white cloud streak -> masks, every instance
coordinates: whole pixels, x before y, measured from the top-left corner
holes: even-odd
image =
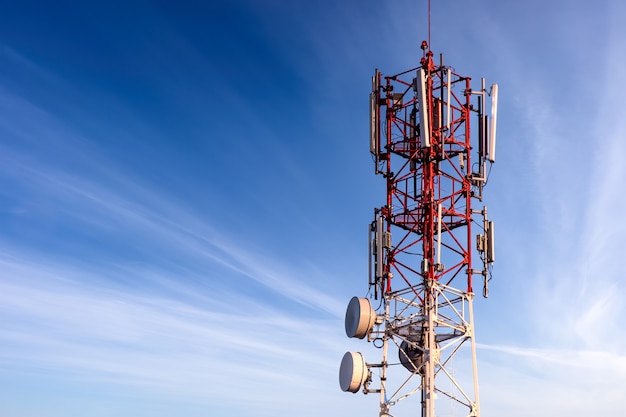
[[[544,416],[564,415],[580,417],[595,413],[613,413],[620,408],[626,379],[626,356],[600,350],[523,348],[519,346],[479,345],[479,357],[482,358],[480,371],[483,406],[484,414],[494,414],[498,410],[507,409],[507,415],[514,417],[527,415]]]
[[[244,386],[248,389],[245,401],[248,405],[275,402],[274,408],[265,406],[266,416],[286,405],[267,397],[267,390],[253,388],[265,385],[280,387],[280,398],[292,398],[287,402],[307,401],[308,391],[325,390],[318,377],[328,378],[328,370],[334,370],[339,347],[333,343],[339,320],[304,320],[257,301],[253,302],[240,295],[220,293],[214,294],[203,303],[189,303],[182,299],[159,295],[133,294],[123,290],[92,285],[86,271],[39,265],[2,258],[1,267],[5,278],[0,283],[0,339],[4,348],[0,351],[0,360],[3,367],[66,375],[75,378],[151,390],[170,398],[190,398],[195,401],[241,401],[241,391]]]
[[[336,315],[342,309],[335,300],[315,288],[308,286],[302,278],[303,271],[295,272],[275,259],[268,260],[262,255],[255,254],[222,232],[216,232],[217,226],[200,219],[184,209],[169,202],[165,196],[159,195],[123,176],[118,172],[114,173],[101,166],[106,175],[105,180],[96,182],[88,177],[75,175],[39,164],[29,163],[23,155],[4,149],[2,169],[5,175],[15,178],[24,188],[37,195],[45,196],[50,209],[61,213],[73,222],[79,222],[91,229],[114,233],[116,239],[142,245],[188,258],[207,266],[215,264],[253,280],[292,300]]]
[[[621,263],[623,248],[626,244],[626,224],[615,209],[626,204],[626,199],[621,191],[626,174],[621,158],[626,152],[623,140],[626,130],[620,111],[623,92],[616,88],[626,68],[626,58],[621,41],[625,37],[620,21],[626,16],[624,7],[612,1],[606,28],[611,37],[605,39],[596,32],[577,44],[581,34],[560,33],[564,48],[555,51],[548,66],[545,60],[527,61],[526,46],[519,44],[508,30],[495,21],[492,26],[498,32],[485,38],[486,50],[493,52],[496,67],[500,66],[509,81],[500,91],[512,107],[501,109],[503,121],[509,119],[514,130],[499,132],[500,156],[516,164],[503,168],[518,173],[500,190],[488,189],[511,201],[509,215],[517,210],[522,217],[513,218],[505,213],[497,213],[499,220],[510,223],[498,229],[516,233],[526,239],[515,243],[510,236],[499,237],[501,254],[494,279],[507,281],[503,285],[516,285],[519,289],[511,303],[500,304],[497,299],[489,299],[500,306],[502,314],[483,316],[489,320],[480,322],[480,338],[479,360],[483,415],[495,415],[504,412],[510,416],[583,416],[593,414],[619,415],[626,379],[626,336],[621,328],[626,290]],[[583,61],[573,53],[598,44],[603,69],[587,64],[564,67],[567,63]],[[498,344],[499,335],[489,332],[490,322],[507,321],[507,346]],[[502,264],[501,259],[518,259],[519,266]],[[556,86],[569,82],[572,90],[563,91]],[[502,174],[503,166],[496,164],[495,173]],[[505,156],[508,149],[517,153],[509,157]]]
[[[72,147],[90,168],[77,175],[43,155],[29,154],[4,143],[0,175],[20,187],[4,191],[17,204],[9,210],[17,217],[30,215],[26,195],[37,195],[60,223],[81,227],[118,247],[85,259],[51,250],[49,255],[28,246],[28,241],[0,240],[0,364],[7,372],[52,374],[58,377],[146,390],[164,399],[205,403],[228,401],[258,410],[258,416],[297,411],[305,404],[310,408],[299,415],[319,415],[321,406],[310,393],[337,393],[335,368],[341,351],[335,334],[340,333],[343,304],[321,286],[320,271],[291,264],[268,256],[272,251],[257,252],[225,232],[206,215],[203,219],[103,160],[84,140],[76,136]],[[71,135],[54,117],[4,94],[16,113],[21,112],[46,138],[46,130]],[[143,247],[151,256],[139,264],[123,254],[126,248]],[[247,282],[259,284],[270,296],[268,300],[246,293]],[[12,134],[29,137],[34,134],[19,124]],[[302,306],[297,314],[289,303]]]

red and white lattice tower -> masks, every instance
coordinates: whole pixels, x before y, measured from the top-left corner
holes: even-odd
[[[486,90],[484,78],[478,86],[472,86],[471,79],[444,65],[442,55],[436,60],[425,40],[422,44],[423,56],[418,67],[387,77],[377,70],[373,78],[371,96],[371,132],[370,149],[375,161],[375,171],[386,180],[386,200],[382,206],[374,210],[374,220],[370,227],[370,272],[368,298],[353,297],[348,306],[345,324],[348,337],[365,338],[383,353],[380,362],[368,362],[360,352],[347,352],[342,361],[340,372],[340,387],[348,392],[378,393],[380,397],[380,417],[396,416],[400,413],[428,417],[449,415],[480,416],[473,309],[474,283],[478,277],[484,297],[488,295],[491,264],[494,260],[494,225],[487,218],[487,208],[482,204],[483,192],[491,165],[495,160],[495,132],[497,101],[497,84]]]

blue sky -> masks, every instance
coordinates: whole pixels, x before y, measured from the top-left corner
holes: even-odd
[[[384,183],[374,175],[368,148],[368,96],[374,67],[388,74],[414,67],[421,55],[419,44],[426,35],[426,1],[236,1],[227,2],[97,2],[3,4],[0,22],[0,416],[241,416],[377,414],[377,397],[341,393],[336,379],[343,352],[357,349],[374,356],[365,342],[346,339],[343,328],[344,309],[350,297],[367,292],[366,226],[384,199]],[[490,215],[497,223],[497,258],[489,299],[475,302],[482,415],[571,417],[620,414],[626,385],[626,335],[621,324],[624,313],[623,249],[626,245],[626,221],[622,218],[626,124],[621,111],[626,69],[626,6],[617,0],[592,2],[433,1],[432,48],[460,73],[500,84],[498,158],[485,193]]]

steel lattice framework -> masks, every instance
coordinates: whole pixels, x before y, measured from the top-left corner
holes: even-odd
[[[462,406],[468,416],[480,416],[473,315],[474,276],[482,277],[483,291],[486,297],[491,264],[494,260],[493,222],[487,221],[487,209],[473,210],[472,203],[481,201],[487,178],[486,166],[495,160],[495,124],[497,85],[486,91],[483,79],[481,87],[473,91],[470,79],[444,65],[442,55],[437,66],[427,44],[423,42],[420,66],[392,76],[385,76],[376,69],[370,97],[371,131],[370,150],[375,160],[376,170],[386,180],[386,203],[375,210],[375,218],[370,227],[370,297],[381,302],[375,310],[367,299],[359,299],[359,308],[350,305],[346,315],[346,331],[350,337],[366,337],[383,351],[380,363],[366,363],[360,354],[346,353],[339,380],[344,390],[355,392],[354,387],[363,385],[364,393],[380,393],[380,416],[393,416],[399,403],[418,403],[410,409],[421,409],[421,417],[435,417],[435,399],[438,404],[445,400]],[[470,364],[471,378],[457,379],[452,369],[452,358],[463,355]],[[492,121],[485,114],[486,98],[491,95]],[[470,128],[473,121],[478,126],[474,133]],[[348,388],[346,374],[353,384]]]

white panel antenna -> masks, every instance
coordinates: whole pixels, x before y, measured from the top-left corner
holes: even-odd
[[[440,202],[438,205],[438,212],[437,216],[438,220],[437,229],[437,265],[441,265],[441,251],[442,229],[442,206]]]
[[[446,127],[449,133],[450,130],[451,118],[451,89],[452,85],[451,74],[451,70],[447,69],[447,91],[446,112]]]
[[[379,146],[380,138],[378,101],[379,87],[379,71],[375,69],[375,73],[372,77],[372,91],[370,95],[370,152],[376,156],[376,160],[378,161]]]
[[[370,152],[374,155],[378,155],[378,147],[377,128],[378,124],[376,114],[377,107],[376,98],[376,93],[372,92],[370,95]]]
[[[420,68],[417,72],[417,80],[416,78],[420,120],[420,132],[423,146],[430,147],[430,137],[429,114],[427,103],[428,93],[426,85],[426,75],[424,69]]]
[[[375,282],[375,277],[373,280],[372,273],[372,265],[373,251],[373,247],[375,244],[375,242],[373,242],[373,236],[372,238],[373,231],[372,224],[368,225],[368,260],[369,258],[368,267],[369,286],[375,285],[376,281]]]
[[[384,225],[382,216],[376,218],[375,243],[376,241],[376,280],[383,278],[384,249],[383,234],[384,234],[383,225]]]
[[[486,258],[488,263],[491,263],[495,261],[495,239],[494,222],[489,220],[488,227],[486,233]]]
[[[491,123],[489,131],[489,141],[487,153],[488,153],[488,159],[491,163],[495,162],[496,146],[496,135],[497,113],[498,89],[498,85],[493,83],[491,90],[491,102],[492,106],[491,113]]]

